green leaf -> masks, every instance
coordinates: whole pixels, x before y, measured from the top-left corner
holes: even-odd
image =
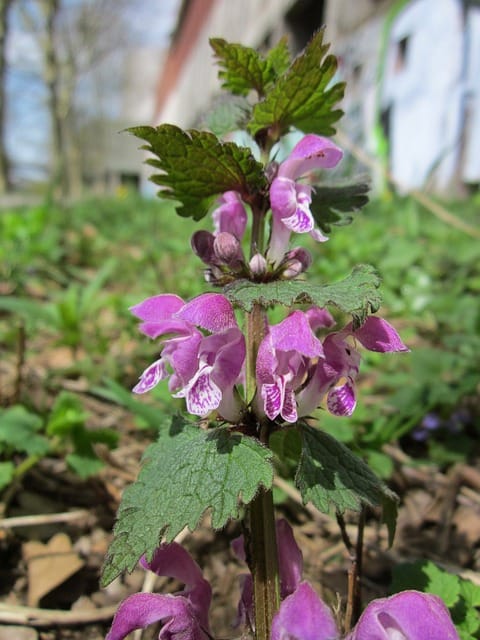
[[[5,487],[9,485],[12,480],[14,476],[15,470],[15,466],[12,462],[8,461],[6,462],[0,462],[0,491],[2,491]]]
[[[454,606],[460,598],[460,580],[457,576],[442,569],[432,562],[425,560],[421,560],[411,563],[401,563],[393,568],[391,589],[394,593],[408,589],[415,589],[439,596],[449,608]]]
[[[364,505],[379,507],[396,504],[397,496],[379,479],[375,475],[365,463],[340,442],[318,429],[303,424],[301,430],[303,442],[302,454],[296,477],[296,482],[305,503],[311,501],[322,512],[328,513],[333,506],[337,512],[343,513],[347,508],[358,512]]]
[[[266,59],[273,69],[276,77],[281,75],[286,72],[291,62],[291,58],[288,46],[288,39],[285,35],[279,41],[267,54]]]
[[[104,467],[104,463],[96,456],[92,453],[92,455],[83,455],[74,453],[66,455],[65,459],[69,467],[82,479],[86,479],[96,474]]]
[[[378,290],[380,279],[374,268],[369,265],[358,265],[347,278],[337,283],[328,285],[321,285],[301,280],[275,281],[267,283],[255,283],[245,280],[239,280],[225,287],[224,293],[233,304],[237,305],[245,311],[250,312],[255,304],[267,307],[278,304],[289,307],[295,304],[311,304],[321,307],[329,305],[334,305],[342,311],[353,316],[355,326],[360,326],[364,321],[369,313],[377,311],[381,303],[381,299]]]
[[[51,436],[55,435],[64,437],[71,433],[76,427],[83,425],[88,416],[84,409],[81,401],[76,395],[64,391],[59,394],[54,403],[47,422],[46,430],[47,434]]]
[[[218,195],[230,190],[237,191],[245,202],[250,203],[257,197],[258,193],[267,187],[262,165],[255,160],[249,148],[236,146],[233,142],[222,143],[212,133],[193,130],[186,132],[173,125],[165,124],[158,127],[135,127],[127,130],[134,135],[149,142],[143,148],[154,154],[158,159],[150,159],[146,162],[161,171],[150,179],[163,188],[159,193],[161,197],[181,202],[176,211],[181,215],[199,220],[205,216]]]
[[[101,398],[125,408],[131,412],[135,417],[139,428],[150,428],[158,430],[161,422],[165,415],[159,407],[147,404],[144,402],[136,399],[135,394],[113,380],[107,379],[104,387],[95,387],[90,391]]]
[[[300,435],[298,429],[294,428],[284,428],[273,433],[270,437],[269,442],[269,446],[276,456],[276,465],[280,474],[292,475],[298,466],[302,448]]]
[[[220,38],[210,38],[210,44],[215,53],[220,70],[218,74],[220,80],[224,80],[221,87],[236,95],[246,96],[254,89],[260,96],[264,94],[266,86],[274,79],[274,69],[268,61],[262,58],[255,49],[235,43],[230,43]]]
[[[460,582],[460,591],[461,595],[465,600],[469,607],[480,607],[480,586],[477,584],[475,584],[469,580],[463,580],[463,578]]]
[[[229,519],[238,517],[240,503],[247,504],[253,499],[260,487],[271,488],[273,480],[273,472],[271,462],[271,452],[254,439],[222,429],[206,431],[185,422],[183,418],[175,417],[169,431],[161,433],[158,441],[147,449],[143,467],[136,482],[125,490],[118,513],[118,518],[114,531],[114,538],[107,556],[103,577],[103,584],[108,584],[123,570],[131,571],[143,553],[150,559],[162,538],[170,542],[186,525],[191,530],[195,529],[203,513],[210,508],[212,512],[212,525],[215,530],[223,527]]]
[[[301,130],[324,135],[331,135],[336,132],[332,125],[342,116],[342,111],[333,107],[343,98],[345,83],[339,83],[327,88],[337,69],[336,58],[331,55],[325,56],[330,45],[323,44],[323,28],[315,34],[301,55],[296,58],[286,73],[280,77],[263,101],[257,103],[254,107],[251,121],[248,127],[253,136],[263,130],[271,128],[278,131],[280,135],[287,132],[291,126]]]
[[[365,182],[358,182],[350,185],[316,187],[312,194],[311,212],[317,224],[324,232],[330,233],[332,225],[340,226],[350,224],[353,219],[352,213],[357,211],[368,203],[368,197],[369,185]]]
[[[24,452],[30,455],[44,455],[49,451],[50,446],[47,440],[36,432],[40,430],[43,424],[42,418],[36,414],[29,412],[26,408],[21,405],[17,405],[5,410],[0,411],[0,451],[5,445],[12,448],[16,451]]]

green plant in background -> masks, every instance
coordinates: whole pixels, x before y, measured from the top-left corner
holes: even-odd
[[[86,427],[87,414],[80,399],[72,393],[62,392],[57,397],[49,413],[44,417],[28,409],[21,404],[0,411],[0,490],[21,477],[44,456],[59,455],[64,457],[70,469],[83,479],[98,472],[104,464],[95,452],[94,445],[100,443],[111,449],[115,447],[118,441],[118,433],[110,429],[90,429]],[[13,460],[18,457],[17,465]]]
[[[469,580],[464,579],[443,569],[429,560],[422,560],[410,563],[401,563],[394,567],[391,591],[395,593],[407,588],[415,588],[427,593],[433,594],[441,598],[449,609],[459,632],[461,640],[474,640],[480,637],[480,617],[476,609],[480,604],[480,586]]]

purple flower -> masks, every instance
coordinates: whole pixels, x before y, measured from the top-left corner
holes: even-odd
[[[241,378],[245,355],[245,340],[237,324],[232,306],[222,294],[207,293],[199,296],[187,303],[177,296],[169,294],[154,296],[131,308],[132,313],[142,320],[140,330],[152,339],[164,336],[161,357],[143,372],[138,383],[132,390],[136,393],[144,393],[152,389],[161,380],[170,377],[169,388],[175,397],[184,397],[190,414],[204,416],[217,409],[224,418],[233,421],[238,420],[241,406],[234,386]],[[210,333],[205,335],[200,329]]]
[[[133,630],[146,627],[156,622],[162,622],[163,625],[158,636],[159,640],[206,640],[210,637],[209,633],[208,614],[212,594],[210,584],[203,578],[200,568],[183,548],[175,542],[159,546],[150,564],[142,558],[141,563],[144,568],[152,571],[158,575],[171,577],[185,584],[185,589],[174,595],[140,593],[132,595],[122,602],[114,618],[106,640],[122,640]]]
[[[273,620],[271,640],[338,640],[340,636],[333,614],[307,581],[302,581],[303,559],[290,526],[286,520],[279,520],[276,524],[278,555],[279,564],[281,605]],[[392,596],[372,601],[366,608],[355,628],[346,636],[345,640],[460,640],[447,609],[443,602],[436,596],[415,591],[405,591]],[[244,577],[244,583],[241,602],[239,608],[241,621],[252,620],[253,606],[253,586],[252,579],[249,575]],[[243,547],[243,536],[233,542],[234,551],[240,559],[245,560],[245,553]]]
[[[234,191],[226,191],[219,199],[219,205],[212,213],[215,231],[215,235],[223,232],[227,232],[232,235],[241,240],[245,231],[247,222],[247,214],[243,203],[238,193]]]
[[[442,600],[436,596],[411,590],[398,593],[390,597],[374,600],[366,608],[352,632],[345,639],[347,640],[459,640],[459,636],[452,622],[448,610]]]
[[[298,183],[297,180],[314,170],[335,167],[343,156],[342,151],[328,139],[314,134],[308,134],[301,139],[294,148],[289,156],[279,167],[277,175],[272,182],[270,189],[270,201],[272,212],[272,228],[268,253],[269,259],[276,263],[281,261],[288,245],[291,232],[302,233],[308,232],[316,240],[320,242],[328,240],[319,230],[314,228],[314,221],[310,208],[312,187],[307,184]]]
[[[408,351],[395,330],[389,323],[382,319],[374,316],[369,316],[360,328],[353,330],[351,322],[343,330],[329,334],[323,342],[324,358],[315,363],[309,372],[309,380],[297,397],[299,415],[308,415],[319,405],[323,397],[327,394],[327,408],[333,414],[339,416],[348,416],[352,414],[356,405],[355,380],[358,375],[361,357],[354,344],[357,340],[368,350],[378,352]]]
[[[312,358],[324,358],[321,342],[314,334],[310,326],[309,318],[303,311],[294,311],[280,323],[269,327],[267,334],[260,344],[257,357],[256,372],[258,389],[257,400],[258,410],[272,420],[276,419],[280,415],[283,420],[293,423],[298,419],[295,395],[296,391],[303,382]]]
[[[339,635],[334,617],[330,609],[318,596],[308,582],[304,581],[299,584],[295,591],[282,602],[279,610],[273,620],[272,627],[271,640],[337,640]]]
[[[346,636],[345,640],[459,640],[459,636],[450,617],[449,611],[441,600],[436,596],[411,590],[399,593],[387,598],[374,600],[367,606],[354,629]],[[307,582],[302,582],[292,594],[283,601],[273,621],[271,640],[336,640],[340,637],[332,613]]]
[[[215,231],[214,233],[204,230],[195,231],[191,239],[191,245],[194,252],[209,268],[205,274],[207,281],[221,285],[231,282],[233,276],[241,274],[246,270],[246,263],[241,244],[241,240],[244,234],[247,222],[247,214],[243,203],[238,193],[234,191],[227,191],[218,200],[219,205],[212,213]]]
[[[277,551],[279,567],[280,587],[280,595],[282,600],[291,595],[301,582],[303,567],[303,557],[294,537],[292,528],[285,519],[278,519],[276,523]],[[237,624],[248,622],[250,626],[254,628],[253,607],[253,582],[251,574],[241,575],[242,591],[238,611],[238,617]],[[239,559],[245,562],[246,558],[243,535],[232,541],[232,547],[234,552]]]

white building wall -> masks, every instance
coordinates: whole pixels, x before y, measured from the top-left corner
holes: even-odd
[[[407,188],[420,188],[431,180],[440,191],[449,184],[454,174],[459,155],[462,128],[461,115],[463,85],[462,71],[463,59],[463,27],[461,3],[457,0],[414,0],[396,19],[390,37],[382,100],[383,107],[391,106],[390,169],[396,180]],[[405,59],[401,59],[401,41],[406,42]]]

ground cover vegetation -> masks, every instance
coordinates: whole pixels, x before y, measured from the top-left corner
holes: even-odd
[[[38,625],[42,637],[104,637],[113,609],[129,593],[141,587],[142,568],[121,579],[121,569],[132,569],[143,552],[142,565],[160,576],[166,573],[189,587],[172,599],[139,594],[124,602],[108,637],[122,638],[138,621],[138,603],[152,608],[150,621],[189,618],[193,636],[202,638],[209,623],[215,637],[231,636],[237,600],[242,596],[238,616],[251,621],[248,575],[241,590],[236,579],[243,561],[259,562],[247,556],[237,537],[255,534],[229,518],[238,511],[237,498],[249,503],[262,483],[268,490],[273,457],[277,476],[273,494],[278,512],[292,524],[297,540],[301,541],[306,582],[302,582],[302,559],[286,520],[277,521],[282,599],[279,613],[264,622],[272,638],[309,633],[295,629],[294,598],[323,621],[322,638],[345,631],[349,639],[366,637],[380,614],[395,621],[389,633],[419,639],[401,612],[405,596],[413,607],[431,606],[428,624],[441,626],[443,637],[455,638],[449,630],[447,607],[461,639],[480,637],[478,430],[479,431],[478,347],[480,329],[478,240],[436,218],[413,199],[386,194],[355,213],[350,233],[340,225],[327,243],[306,242],[313,259],[301,248],[283,256],[290,231],[306,231],[306,217],[296,219],[311,196],[310,189],[296,183],[299,161],[332,168],[340,158],[338,149],[324,137],[306,136],[271,180],[272,237],[266,254],[271,274],[262,281],[263,294],[283,303],[297,300],[299,293],[310,301],[334,299],[333,317],[319,310],[307,317],[322,328],[335,320],[344,325],[342,310],[353,317],[342,331],[325,338],[324,349],[333,364],[340,344],[348,355],[345,373],[330,387],[326,409],[305,411],[320,421],[321,433],[306,419],[299,421],[295,402],[274,393],[284,374],[273,368],[268,353],[300,375],[304,361],[298,362],[284,344],[296,340],[305,358],[311,358],[311,384],[324,354],[317,338],[305,343],[307,314],[297,309],[283,320],[277,309],[268,316],[270,331],[257,345],[261,366],[256,368],[264,405],[253,411],[244,405],[240,416],[229,378],[241,357],[239,329],[226,297],[195,297],[225,283],[229,299],[248,312],[260,305],[255,277],[267,274],[267,261],[255,252],[249,263],[251,280],[236,281],[232,275],[247,268],[230,231],[199,231],[192,237],[191,221],[175,215],[173,204],[125,196],[110,201],[87,201],[61,210],[50,205],[2,212],[2,297],[0,299],[2,406],[0,415],[1,550],[3,579],[1,621]],[[166,514],[152,505],[155,520],[150,533],[143,519],[140,490],[143,484],[186,483],[174,457],[195,447],[208,464],[243,465],[249,454],[251,480],[235,476],[235,485],[220,506],[212,487],[196,486],[195,500],[202,502],[202,509],[177,496],[182,509],[193,506],[188,517],[193,529],[203,509],[215,499],[211,524],[222,533],[212,534],[208,517],[185,543],[202,567],[204,577],[178,544],[185,523],[170,503]],[[166,376],[151,340],[139,340],[135,321],[127,309],[143,321],[143,330],[151,338],[160,328],[151,325],[155,304],[171,308],[163,351],[173,358],[178,342],[175,333],[200,343],[208,363],[191,380],[203,379],[201,391],[191,385],[180,389],[174,398],[157,378]],[[168,146],[184,145],[188,153],[218,144],[209,136],[189,137],[174,128],[134,130],[160,149],[160,182],[172,186],[192,217],[201,219],[208,204],[182,188],[174,165],[168,166]],[[160,449],[174,453],[152,474],[147,462],[139,478],[125,495],[111,548],[106,550],[123,486],[135,477],[144,445],[160,438],[149,450],[151,457]],[[405,351],[395,330],[367,313],[378,311],[377,277],[370,267],[352,270],[358,264],[371,264],[380,272],[383,294],[382,316],[392,321],[412,351],[390,359],[375,351]],[[323,285],[349,279],[367,292],[361,307],[346,285],[333,284],[328,292],[303,285],[303,270]],[[230,151],[241,166],[241,175],[250,183],[265,179],[243,151]],[[272,116],[266,99],[254,113],[250,131],[259,137]],[[476,199],[448,205],[454,214],[475,226]],[[223,379],[209,380],[212,357],[221,352],[230,360]],[[273,430],[267,446],[260,446],[254,436],[256,411],[264,411],[263,426]],[[189,413],[202,417],[204,430],[172,417],[186,397]],[[234,431],[208,424],[204,402],[212,402]],[[346,221],[345,211],[333,207],[324,212],[322,231]],[[327,488],[318,459],[333,479],[337,470],[358,478],[357,488],[350,479]],[[297,65],[307,75],[317,47],[323,57],[320,35]],[[273,71],[257,80],[287,92],[293,87]],[[227,183],[219,206],[231,213],[240,202]],[[357,352],[347,349],[345,340],[354,335],[366,348],[361,352],[364,365],[358,374]],[[299,408],[309,405],[308,385],[290,388]],[[284,215],[285,189],[294,193],[299,208],[287,218]],[[218,58],[226,62],[233,49],[220,40],[211,41]],[[322,123],[306,118],[305,126],[330,130],[330,97]],[[389,548],[395,528],[393,488],[402,498],[394,546]],[[246,89],[237,76],[220,72],[233,93]],[[155,552],[159,528],[178,541]],[[271,60],[284,71],[289,64],[281,44]],[[41,562],[46,557],[64,560],[50,573]],[[189,461],[188,475],[215,472]],[[305,322],[305,335],[294,336],[288,324]],[[295,124],[295,112],[286,110],[279,126]],[[366,462],[386,484],[372,477],[350,450]],[[388,530],[379,526],[378,505],[382,502]],[[98,591],[100,568],[105,556],[104,591]],[[149,391],[148,399],[131,396],[130,389]],[[206,620],[212,584],[215,606]],[[361,604],[370,603],[356,626]],[[444,602],[425,597],[419,591],[440,596]],[[258,636],[263,621],[255,611]],[[362,399],[354,414],[354,393]],[[322,512],[302,503],[309,498]],[[393,593],[399,594],[388,600],[373,599]],[[212,333],[205,338],[193,325]],[[304,445],[300,461],[298,432]],[[330,462],[321,448],[333,451]],[[206,263],[208,284],[201,277]]]
[[[160,384],[149,398],[136,399],[129,391],[155,347],[137,339],[135,324],[126,310],[140,297],[175,288],[186,299],[206,290],[200,277],[202,265],[188,250],[189,230],[185,220],[173,215],[171,203],[139,199],[131,195],[105,200],[89,200],[65,209],[48,206],[3,211],[0,219],[2,240],[1,373],[0,473],[3,517],[83,507],[99,514],[99,486],[108,499],[100,521],[108,532],[118,498],[118,465],[135,470],[139,457],[138,441],[154,441],[160,414],[180,408]],[[478,383],[480,256],[476,240],[450,227],[412,199],[389,195],[366,206],[354,223],[355,243],[340,231],[324,246],[322,260],[314,263],[317,276],[330,282],[342,278],[353,263],[366,262],[376,265],[382,278],[384,305],[382,310],[399,328],[412,353],[396,363],[367,352],[359,384],[363,401],[349,419],[322,414],[322,427],[365,456],[371,465],[403,497],[397,542],[392,551],[376,558],[366,547],[367,593],[380,594],[410,586],[440,593],[462,621],[468,617],[470,627],[461,637],[478,637],[477,593],[479,564],[478,525],[479,396]],[[346,590],[342,572],[349,563],[339,547],[330,559],[325,553],[325,541],[315,544],[312,529],[332,540],[332,523],[308,515],[293,498],[288,486],[280,485],[274,490],[279,509],[296,515],[296,525],[313,547],[305,556],[310,575],[333,589]],[[5,530],[1,538],[3,602],[25,603],[27,567],[21,560],[21,548],[32,538],[45,542],[52,536],[52,525]],[[475,224],[478,202],[474,199],[447,204],[461,218]],[[72,489],[56,502],[51,500],[52,464],[61,483]],[[96,529],[81,519],[66,529],[75,541]],[[40,475],[42,500],[37,511],[28,499]],[[409,579],[399,577],[398,568],[407,563]],[[201,532],[193,548],[203,539],[213,545],[206,532]],[[225,544],[216,543],[220,559],[226,554]],[[98,626],[92,626],[91,637],[102,637]],[[461,596],[462,590],[472,589],[477,595]],[[53,531],[64,531],[67,526],[58,522]],[[93,578],[88,585],[91,592],[98,589]],[[327,559],[321,570],[315,557]],[[101,558],[92,569],[99,574]],[[113,458],[104,451],[111,446]]]

